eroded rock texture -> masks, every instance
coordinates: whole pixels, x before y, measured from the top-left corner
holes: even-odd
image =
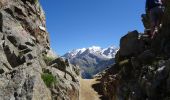
[[[49,35],[46,29],[45,16],[43,11],[38,1],[39,0],[0,0],[0,58],[0,100],[74,100],[78,99],[78,93],[79,83],[77,79],[78,73],[74,73],[79,70],[78,68],[69,64],[65,65],[57,65],[57,67],[52,66],[48,66],[44,61],[44,57],[47,55],[49,50],[50,50]],[[52,86],[54,87],[47,87],[45,83],[42,78],[42,74],[48,69],[54,77],[58,78],[59,81]],[[54,65],[61,61],[54,61],[52,64]],[[65,76],[62,74],[66,72]],[[63,66],[66,69],[62,69]]]
[[[120,45],[120,49],[117,54],[115,60],[116,58],[116,64],[109,69],[107,70],[103,73],[101,73],[102,78],[101,79],[102,92],[107,99],[110,100],[169,100],[170,98],[170,43],[170,1],[166,0],[165,1],[165,13],[163,19],[162,27],[156,35],[154,39],[150,40],[149,38],[142,37],[142,35],[136,31],[129,32],[128,34],[121,38]],[[144,22],[145,27],[148,28],[149,25],[146,24],[149,22]],[[142,21],[146,21],[148,20],[144,20]]]

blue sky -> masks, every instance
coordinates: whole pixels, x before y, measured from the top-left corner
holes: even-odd
[[[122,0],[124,1],[118,0],[40,0],[40,1],[45,12],[46,13],[47,29],[50,34],[51,47],[57,54],[61,55],[73,49],[80,48],[89,47],[94,45],[103,47],[103,48],[107,47],[111,45],[119,46],[119,42],[120,38],[128,32],[136,29],[140,32],[143,32],[143,26],[141,20],[141,14],[144,13],[145,1],[146,0]]]

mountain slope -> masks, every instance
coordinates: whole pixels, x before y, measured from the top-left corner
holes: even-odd
[[[114,64],[114,58],[116,53],[118,49],[114,47],[111,47],[103,49],[103,48],[95,46],[91,46],[93,47],[78,49],[74,50],[65,54],[63,57],[70,60],[70,61],[73,65],[77,65],[80,66],[82,74],[82,77],[85,78],[90,78],[95,74],[105,69],[111,65]]]

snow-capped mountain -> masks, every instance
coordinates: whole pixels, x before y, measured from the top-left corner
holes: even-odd
[[[74,50],[67,53],[62,57],[64,57],[68,59],[72,59],[77,57],[85,55],[90,53],[93,54],[100,56],[104,58],[114,58],[116,53],[118,49],[116,47],[112,46],[108,48],[104,48],[104,49],[100,47],[96,46],[91,46],[93,47],[78,49]]]
[[[91,46],[93,47],[78,49],[74,50],[67,53],[63,56],[64,58],[69,59],[70,62],[75,65],[79,65],[81,69],[82,73],[82,77],[85,78],[90,78],[97,73],[105,69],[111,65],[115,63],[114,62],[115,55],[118,50],[116,47],[112,46],[107,48],[103,48],[96,46]]]

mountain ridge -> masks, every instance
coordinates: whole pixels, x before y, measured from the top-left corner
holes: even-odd
[[[111,46],[107,48],[102,48],[98,46],[90,46],[92,47],[77,49],[73,49],[75,50],[70,51],[62,56],[63,58],[64,56],[64,58],[69,60],[71,64],[80,66],[81,70],[82,77],[85,78],[92,78],[93,76],[94,75],[101,71],[106,69],[107,68],[111,65],[114,64],[114,59],[115,55],[118,50],[119,49],[114,46]]]
[[[103,56],[107,58],[114,58],[116,53],[118,50],[119,49],[114,46],[110,46],[107,48],[102,48],[98,46],[90,46],[92,47],[77,49],[73,49],[73,50],[66,53],[61,57],[64,57],[70,59],[74,58],[79,55],[84,53],[85,52],[89,51],[89,53],[101,54]]]

